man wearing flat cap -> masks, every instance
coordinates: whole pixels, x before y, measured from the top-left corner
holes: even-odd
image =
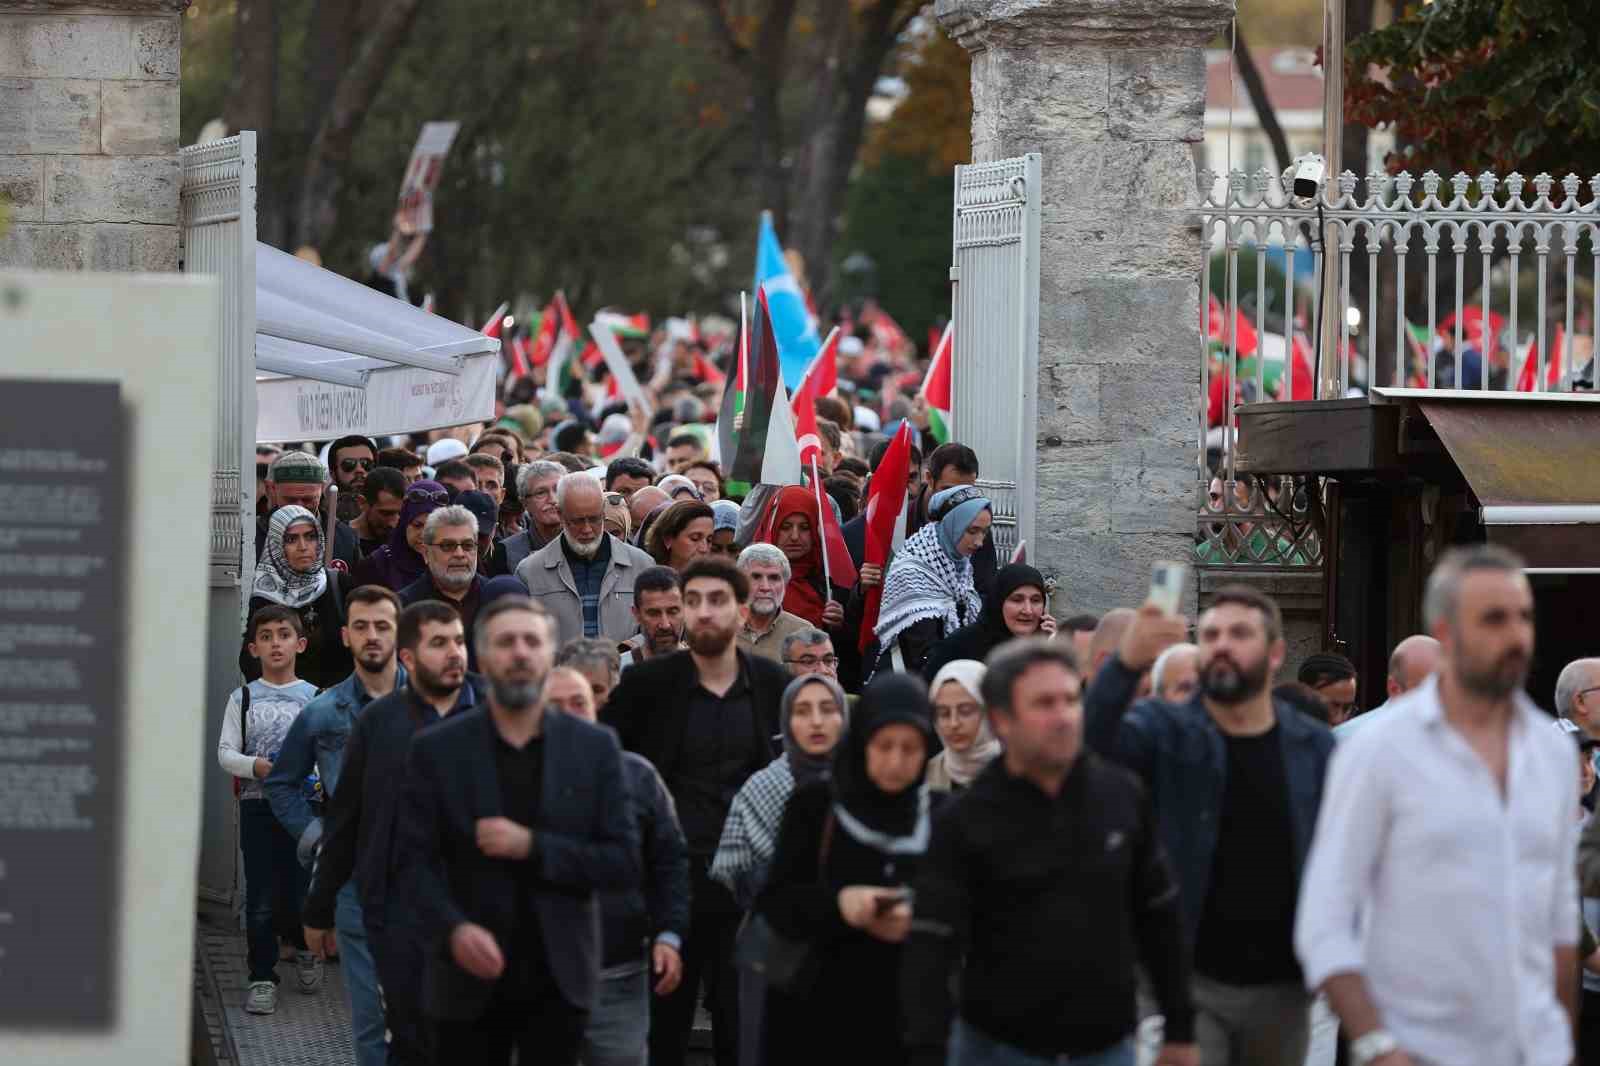
[[[314,455],[300,451],[287,451],[278,456],[269,467],[265,483],[269,513],[257,519],[255,546],[257,559],[262,555],[271,512],[290,504],[306,508],[325,522],[325,513],[322,509],[324,489],[328,482],[327,469]],[[333,539],[333,567],[349,573],[360,559],[359,538],[355,530],[345,522],[336,520]]]

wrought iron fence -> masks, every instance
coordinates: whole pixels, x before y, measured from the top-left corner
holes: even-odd
[[[1323,184],[1318,197],[1295,198],[1290,171],[1277,176],[1263,169],[1253,174],[1201,172],[1199,221],[1209,260],[1201,279],[1201,401],[1198,416],[1198,562],[1210,566],[1320,566],[1317,495],[1302,479],[1241,480],[1235,471],[1236,413],[1241,404],[1275,400],[1314,400],[1410,388],[1537,393],[1595,388],[1594,331],[1600,309],[1600,174],[1590,179],[1457,174],[1447,182],[1431,170],[1423,175],[1370,173],[1364,181],[1348,171]],[[1253,277],[1240,284],[1241,263]]]

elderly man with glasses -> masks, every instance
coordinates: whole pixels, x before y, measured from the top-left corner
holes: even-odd
[[[738,555],[737,566],[748,577],[751,587],[748,617],[738,632],[738,641],[746,650],[776,662],[783,662],[785,641],[792,635],[811,626],[805,619],[783,610],[782,606],[792,574],[790,563],[782,550],[770,543],[756,543],[748,546]]]
[[[514,574],[554,620],[559,644],[573,639],[603,637],[617,643],[626,639],[638,629],[633,615],[634,583],[639,573],[655,564],[649,555],[605,531],[605,495],[599,481],[587,472],[568,473],[556,483],[556,502],[561,521],[561,533],[521,563]]]
[[[429,515],[423,529],[421,550],[427,570],[421,577],[398,591],[403,608],[429,599],[443,602],[457,609],[465,631],[469,670],[477,670],[473,638],[475,618],[479,608],[485,579],[478,573],[479,551],[479,522],[470,510],[460,505],[439,507]]]
[[[782,643],[783,663],[791,675],[795,677],[817,673],[837,680],[839,658],[834,652],[831,639],[825,631],[807,627],[788,636]]]

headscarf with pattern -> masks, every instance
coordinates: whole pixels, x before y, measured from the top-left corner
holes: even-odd
[[[295,505],[287,505],[277,509],[270,518],[262,557],[258,562],[252,586],[252,594],[291,608],[299,608],[315,602],[327,588],[327,576],[324,565],[324,537],[321,525],[311,511]],[[291,569],[284,548],[284,539],[290,527],[302,523],[309,524],[315,534],[317,549],[312,568],[304,572]]]

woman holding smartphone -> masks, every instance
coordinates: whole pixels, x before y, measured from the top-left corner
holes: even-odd
[[[788,987],[767,992],[766,1066],[846,1062],[891,1066],[906,1062],[897,992],[901,946],[909,931],[914,904],[909,889],[931,836],[931,795],[922,783],[933,735],[927,693],[922,681],[907,674],[884,674],[868,684],[847,733],[835,750],[831,777],[797,789],[786,809],[766,885],[757,908],[778,935],[809,946],[808,964]]]

